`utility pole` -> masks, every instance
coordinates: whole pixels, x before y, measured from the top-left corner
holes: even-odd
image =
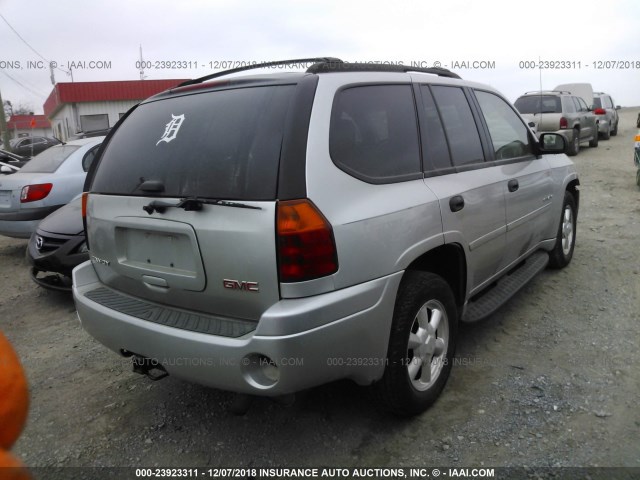
[[[8,150],[6,151],[11,151],[9,140],[10,140],[9,135],[9,131],[7,127],[5,116],[4,105],[3,99],[0,91],[0,105],[2,110],[0,116],[0,131],[2,134],[3,145],[3,149]]]

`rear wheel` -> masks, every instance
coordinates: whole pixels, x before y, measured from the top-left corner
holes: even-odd
[[[616,122],[615,128],[612,129],[610,133],[612,137],[613,136],[616,136],[618,132],[618,122]]]
[[[613,130],[612,132],[611,127],[610,125],[606,132],[604,131],[601,132],[602,138],[604,140],[609,140],[611,135],[613,135]]]
[[[580,133],[579,129],[574,129],[573,131],[573,135],[572,140],[570,143],[567,153],[567,155],[572,156],[574,156],[578,154],[580,147]]]
[[[593,148],[597,147],[599,142],[599,131],[597,125],[595,134],[593,138],[589,143],[589,146]],[[609,138],[609,134],[607,130],[607,139]]]
[[[457,335],[457,308],[451,288],[440,276],[428,272],[408,271],[405,276],[399,290],[394,312],[387,355],[387,365],[382,379],[373,386],[377,401],[383,409],[402,416],[409,416],[421,413],[436,401],[450,374]]]
[[[565,191],[562,213],[556,239],[556,243],[553,250],[549,253],[549,267],[558,269],[563,268],[569,264],[572,258],[575,246],[576,232],[576,204],[573,196],[570,192]]]

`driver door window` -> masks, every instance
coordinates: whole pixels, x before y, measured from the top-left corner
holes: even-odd
[[[532,154],[532,150],[528,134],[528,130],[522,121],[509,105],[502,99],[496,95],[482,91],[474,91],[490,133],[496,160],[500,160],[516,158],[527,156]]]

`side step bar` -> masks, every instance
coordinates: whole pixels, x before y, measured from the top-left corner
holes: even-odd
[[[462,322],[469,323],[477,322],[486,318],[491,315],[496,311],[535,276],[547,266],[549,259],[547,251],[539,251],[527,258],[524,264],[511,273],[498,280],[497,285],[476,300],[467,304],[462,318]]]

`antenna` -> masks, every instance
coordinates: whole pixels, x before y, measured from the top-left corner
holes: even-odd
[[[140,73],[139,71],[140,76],[140,80],[144,80],[145,76],[144,75],[144,63],[141,43],[139,47],[140,61],[139,60],[140,68]]]

